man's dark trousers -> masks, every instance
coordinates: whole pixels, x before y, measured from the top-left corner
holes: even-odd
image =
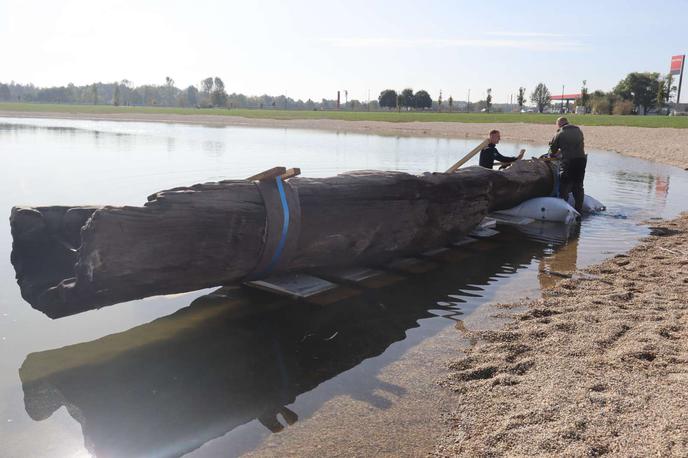
[[[567,160],[563,160],[561,164],[562,169],[560,185],[560,197],[567,201],[569,193],[573,193],[575,204],[575,208],[580,214],[582,210],[584,195],[584,184],[585,171],[587,163],[587,156],[584,157],[574,158]]]

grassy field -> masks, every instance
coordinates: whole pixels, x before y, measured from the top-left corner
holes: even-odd
[[[299,110],[259,109],[208,109],[149,107],[117,107],[109,105],[72,105],[52,104],[0,103],[0,111],[35,112],[45,113],[56,112],[80,114],[144,113],[155,114],[239,116],[249,118],[292,119],[332,119],[349,121],[426,122],[500,123],[516,123],[553,124],[557,114],[519,113],[462,113],[408,112],[312,111]],[[688,116],[679,117],[659,116],[622,116],[600,115],[568,115],[569,119],[572,123],[589,126],[669,127],[674,128],[688,128]]]

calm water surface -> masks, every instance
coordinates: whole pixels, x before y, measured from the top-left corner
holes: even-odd
[[[10,262],[11,240],[7,218],[0,228],[0,436],[2,456],[179,456],[189,453],[199,456],[233,456],[262,446],[276,431],[314,416],[327,401],[344,394],[382,411],[388,407],[375,392],[390,392],[400,404],[411,396],[403,386],[380,381],[378,374],[430,338],[490,301],[532,297],[556,278],[547,274],[584,266],[631,248],[649,230],[638,224],[650,218],[674,216],[687,209],[688,173],[679,169],[595,150],[590,157],[585,191],[606,203],[608,212],[586,218],[571,235],[558,226],[533,226],[527,234],[508,228],[492,239],[475,243],[435,261],[432,271],[387,278],[387,282],[325,307],[288,301],[265,294],[235,288],[213,295],[211,290],[135,301],[56,320],[49,319],[22,300]],[[199,182],[244,177],[274,166],[301,167],[303,176],[327,176],[354,169],[400,170],[413,173],[444,170],[477,142],[426,138],[401,138],[287,129],[217,128],[168,124],[16,119],[0,119],[0,212],[8,216],[12,205],[142,204],[153,191]],[[545,146],[502,144],[500,150],[508,155],[527,147],[527,157],[544,154]],[[290,427],[278,434],[289,438]]]

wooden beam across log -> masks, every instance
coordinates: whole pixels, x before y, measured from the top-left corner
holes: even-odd
[[[154,295],[177,293],[258,278],[272,273],[335,266],[380,265],[395,257],[415,254],[452,243],[468,233],[491,211],[510,208],[530,198],[548,195],[554,186],[550,164],[540,160],[518,161],[504,173],[473,166],[454,173],[427,173],[419,176],[398,172],[364,171],[347,173],[327,178],[291,177],[287,182],[280,178],[286,170],[265,181],[229,180],[155,192],[142,207],[13,207],[10,219],[13,241],[12,260],[23,297],[35,307],[53,318],[116,303]]]

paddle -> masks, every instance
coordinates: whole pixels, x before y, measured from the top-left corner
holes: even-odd
[[[452,173],[455,171],[474,156],[484,148],[489,143],[489,139],[485,139],[485,140],[463,157],[463,158],[453,165],[448,169],[447,169],[445,173]]]

